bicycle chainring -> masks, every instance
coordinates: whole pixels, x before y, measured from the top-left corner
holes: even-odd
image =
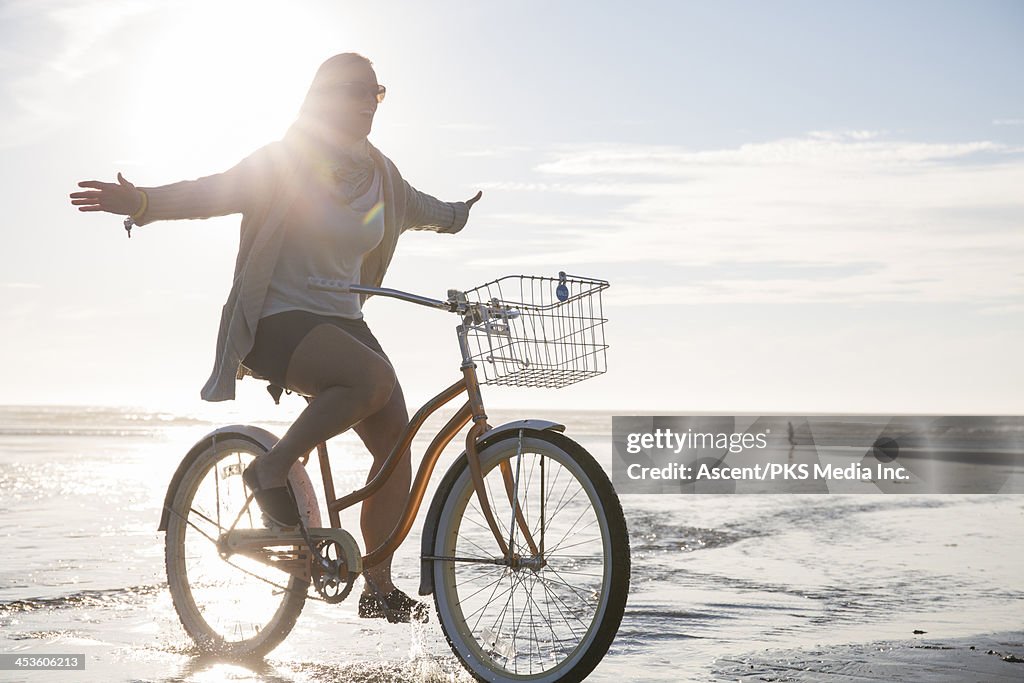
[[[315,543],[315,555],[312,559],[311,566],[311,576],[313,584],[317,591],[324,601],[333,604],[343,601],[351,592],[357,573],[351,571],[342,545],[333,539],[321,539]]]

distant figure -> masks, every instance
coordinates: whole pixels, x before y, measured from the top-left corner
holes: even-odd
[[[787,435],[788,441],[791,446],[796,446],[795,436],[795,432],[794,427],[791,421],[787,421]]]
[[[242,474],[264,512],[283,527],[299,523],[298,508],[286,485],[290,465],[318,444],[353,427],[375,460],[368,477],[373,478],[409,421],[403,393],[389,360],[363,318],[361,295],[308,291],[309,275],[380,287],[401,233],[412,228],[457,234],[466,224],[469,212],[481,193],[464,202],[443,202],[410,186],[392,162],[367,141],[376,110],[386,93],[368,59],[352,52],[330,57],[317,71],[296,120],[282,140],[266,145],[224,173],[158,187],[137,188],[119,173],[117,184],[88,180],[78,184],[87,190],[69,195],[82,212],[103,211],[127,216],[125,228],[161,220],[242,214],[241,237],[233,285],[221,317],[213,372],[200,395],[207,401],[234,399],[236,378],[248,373],[312,398],[309,404],[275,447]],[[363,503],[361,525],[366,547],[375,548],[392,531],[407,501],[411,477],[410,451],[406,449],[385,487]],[[368,571],[358,609],[361,617],[425,618],[426,609],[393,585],[390,560]]]

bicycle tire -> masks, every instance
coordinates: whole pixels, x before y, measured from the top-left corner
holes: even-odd
[[[513,507],[504,489],[498,463],[506,459],[512,467],[519,493],[515,498],[536,543],[547,534],[557,542],[544,548],[545,565],[536,569],[447,560],[433,560],[435,603],[442,628],[455,655],[478,680],[500,683],[515,681],[547,682],[584,680],[606,654],[621,624],[629,589],[630,561],[628,533],[621,506],[607,475],[588,452],[569,438],[551,431],[525,430],[509,433],[483,447],[479,456],[495,518],[504,529],[512,529]],[[469,467],[463,458],[456,465],[461,471],[445,478],[442,508],[433,545],[435,557],[501,558],[496,542],[479,509]],[[520,533],[504,532],[520,554],[531,554]],[[547,490],[537,496],[538,482],[547,480]],[[548,463],[543,476],[538,476],[537,464]],[[578,635],[566,613],[577,622]],[[577,489],[565,503],[570,487]],[[558,493],[560,476],[565,487]]]
[[[240,475],[251,460],[266,452],[263,446],[242,436],[216,441],[196,458],[182,478],[174,495],[165,538],[165,562],[172,601],[184,629],[200,650],[230,657],[265,656],[290,634],[305,603],[309,583],[242,556],[220,557],[215,543],[201,534],[200,530],[215,538],[221,530],[230,526],[242,510],[247,494]],[[254,502],[234,528],[262,528],[261,514]],[[308,487],[294,486],[301,510],[308,509]],[[281,591],[270,584],[285,584],[287,590]]]

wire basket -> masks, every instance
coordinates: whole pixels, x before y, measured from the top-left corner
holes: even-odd
[[[607,372],[602,293],[610,284],[606,281],[560,274],[558,278],[517,275],[506,276],[465,292],[468,302],[512,309],[511,315],[490,313],[482,320],[467,320],[465,324],[471,357],[483,375],[482,384],[528,387],[561,388]]]

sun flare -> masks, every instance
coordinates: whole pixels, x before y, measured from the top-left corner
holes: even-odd
[[[293,121],[315,69],[329,51],[323,47],[337,42],[337,36],[320,35],[321,28],[299,7],[269,3],[228,1],[213,3],[185,3],[160,15],[151,35],[148,61],[135,65],[139,72],[133,105],[137,115],[131,118],[125,132],[133,139],[133,156],[145,159],[162,159],[161,167],[166,170],[168,161],[196,173],[222,170],[258,146],[279,138]]]

